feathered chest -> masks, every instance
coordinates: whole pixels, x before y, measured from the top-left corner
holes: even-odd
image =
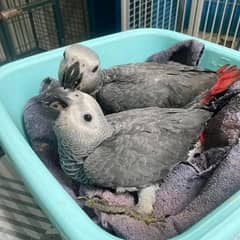
[[[84,161],[85,159],[88,155],[91,150],[89,150],[89,152],[85,149],[81,149],[78,136],[76,133],[74,135],[73,133],[67,136],[60,133],[58,135],[58,149],[60,161],[60,164],[62,168],[66,175],[70,176],[71,178],[80,182],[84,184],[89,184],[89,180],[86,176],[84,169]]]

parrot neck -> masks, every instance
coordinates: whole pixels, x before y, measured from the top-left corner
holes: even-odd
[[[103,69],[101,72],[101,79],[103,83],[103,85],[107,83],[113,82],[119,74],[119,69],[116,67],[108,69],[103,70],[105,69]]]
[[[84,184],[89,184],[90,182],[85,173],[84,165],[84,161],[97,147],[99,145],[105,140],[111,137],[113,133],[113,129],[110,124],[106,129],[106,131],[100,133],[101,138],[97,136],[90,139],[86,141],[87,137],[83,135],[79,129],[72,127],[67,129],[64,127],[59,128],[55,126],[54,129],[58,142],[58,149],[60,161],[61,166],[64,172],[73,179],[78,181]]]
[[[90,137],[89,132],[86,135],[84,132],[77,124],[77,126],[73,126],[73,124],[70,124],[71,127],[65,126],[61,127],[56,130],[56,126],[55,129],[55,133],[57,137],[58,141],[58,142],[61,146],[62,149],[63,147],[66,151],[70,151],[72,155],[73,154],[77,156],[85,157],[87,156],[95,150],[95,148],[108,138],[112,136],[114,131],[113,127],[106,121],[106,125],[100,130],[98,132],[96,129],[92,129],[92,133]]]
[[[94,92],[91,93],[92,96],[96,96],[96,94],[98,94],[102,88],[103,88],[104,84],[111,82],[112,80],[111,76],[109,76],[109,71],[111,70],[104,70],[103,68],[99,74],[98,78],[97,79],[97,83],[98,81],[97,87],[94,91]]]
[[[110,70],[105,70],[103,69],[100,74],[101,88],[104,84],[105,83],[111,81],[111,78],[108,73],[109,71]]]
[[[95,91],[93,91],[89,94],[95,98],[96,96],[96,94],[98,94],[101,89],[102,89],[104,81],[106,74],[104,70],[102,71],[101,71],[96,79],[97,83],[97,87],[93,90]]]

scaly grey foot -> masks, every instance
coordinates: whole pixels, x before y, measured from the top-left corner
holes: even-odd
[[[103,212],[109,214],[123,214],[133,218],[139,221],[142,221],[148,224],[160,222],[164,223],[165,222],[164,218],[158,218],[154,216],[151,214],[142,214],[137,211],[135,207],[129,207],[121,205],[112,205],[106,200],[102,198],[96,197],[88,198],[90,197],[85,196],[81,196],[77,198],[80,200],[85,200],[85,205],[90,208],[93,208],[101,212]]]

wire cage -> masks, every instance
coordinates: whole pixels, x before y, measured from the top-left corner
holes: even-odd
[[[122,0],[122,30],[146,27],[161,28],[173,30],[186,33],[198,37],[235,49],[239,50],[240,36],[240,0]]]
[[[88,20],[85,0],[43,0],[0,0],[0,64],[39,52],[59,47],[64,45],[83,40],[88,38]]]

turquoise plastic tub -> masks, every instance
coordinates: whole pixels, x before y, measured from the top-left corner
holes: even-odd
[[[64,48],[55,50],[40,54],[8,64],[0,68],[0,143],[10,159],[11,164],[15,168],[38,203],[65,239],[76,240],[102,240],[119,239],[109,234],[93,223],[81,209],[64,190],[61,186],[50,173],[32,150],[25,138],[22,123],[22,112],[27,100],[38,93],[41,80],[48,76],[57,77],[57,72],[60,60],[62,56]],[[139,29],[120,33],[88,41],[81,43],[93,49],[99,54],[102,63],[102,67],[109,67],[116,64],[139,62],[144,61],[149,55],[166,48],[179,41],[191,38],[190,36],[165,30],[153,29]],[[186,240],[215,240],[240,239],[240,193],[237,193],[218,208],[183,234],[173,239]],[[240,53],[236,51],[219,46],[209,42],[201,41],[205,43],[206,49],[201,65],[212,69],[216,69],[220,66],[226,63],[235,64],[240,66]]]

